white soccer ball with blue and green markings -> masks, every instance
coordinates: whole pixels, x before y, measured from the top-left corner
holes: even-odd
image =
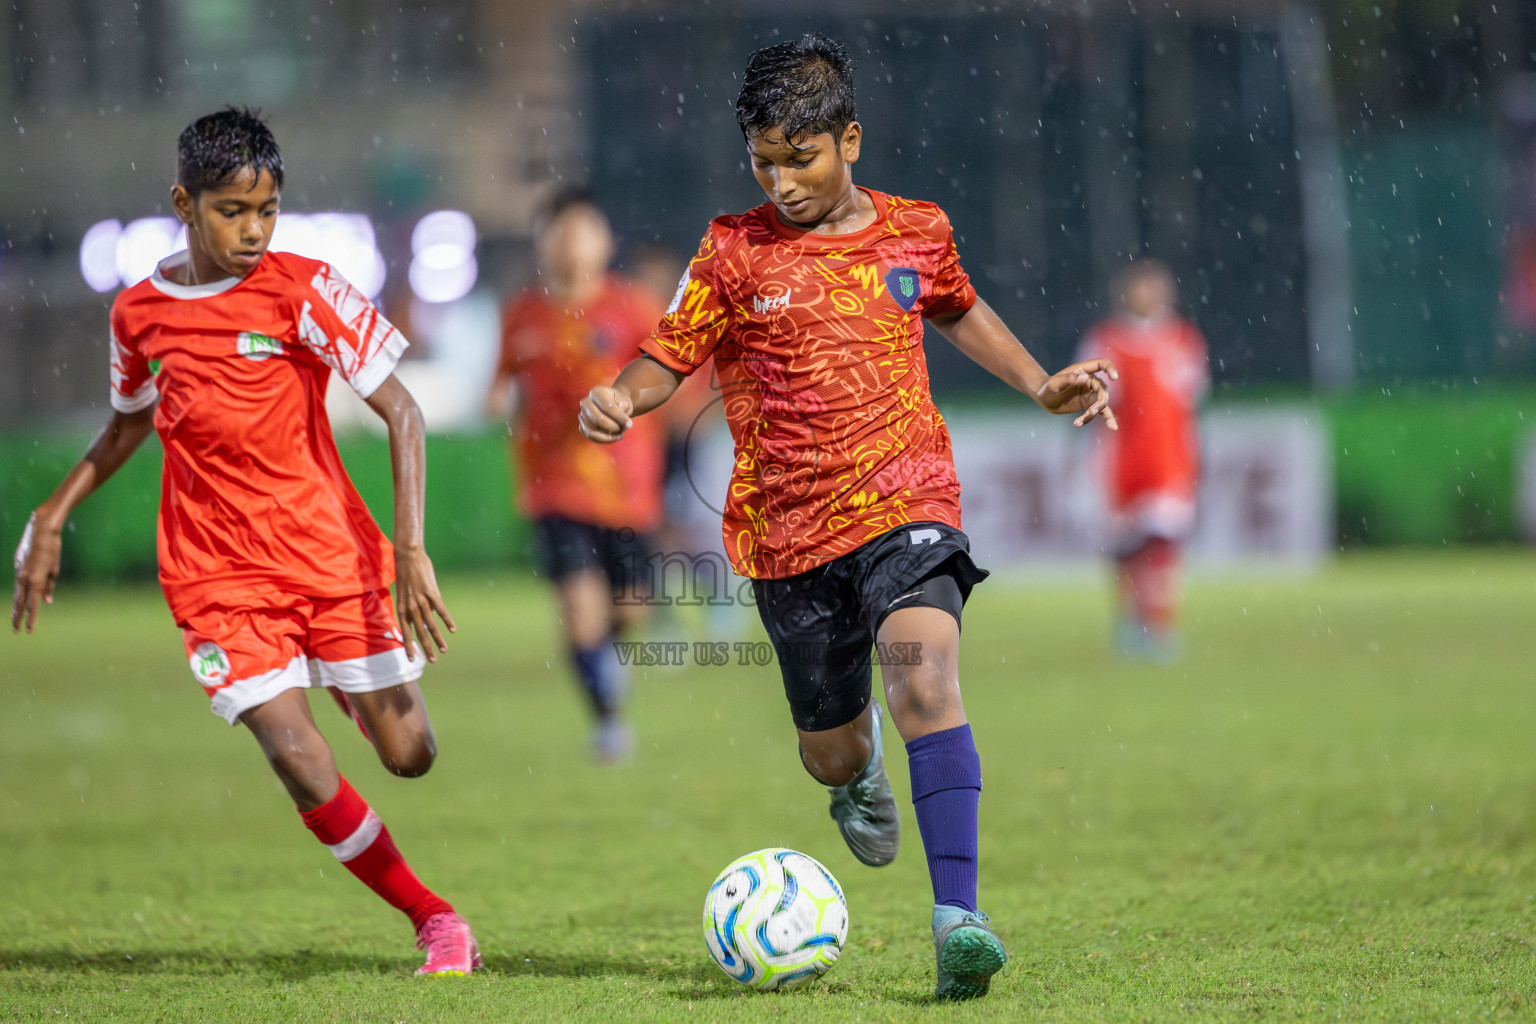
[[[739,983],[761,990],[782,990],[806,984],[831,968],[841,953],[849,922],[846,900],[839,884],[822,864],[799,851],[771,847],[742,856],[727,866],[708,890],[703,915],[703,932],[710,954],[725,973]]]

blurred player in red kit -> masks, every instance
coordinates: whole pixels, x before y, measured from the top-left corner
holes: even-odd
[[[1200,470],[1196,410],[1209,382],[1207,347],[1198,329],[1176,312],[1177,286],[1170,268],[1155,259],[1137,259],[1119,274],[1113,287],[1117,314],[1093,327],[1085,336],[1079,357],[1110,359],[1120,372],[1110,389],[1121,430],[1100,434],[1107,449],[1107,492],[1119,598],[1116,646],[1126,656],[1171,662],[1181,653],[1178,626],[1181,597],[1181,547],[1194,528]]]
[[[649,594],[649,534],[660,526],[663,510],[664,430],[656,421],[611,448],[595,447],[582,437],[571,414],[593,385],[608,381],[635,356],[661,314],[661,305],[648,292],[608,271],[615,247],[610,224],[590,193],[573,189],[554,198],[538,237],[541,280],[512,298],[505,311],[501,356],[486,403],[488,416],[503,419],[516,398],[513,423],[520,507],[533,521],[539,572],[554,586],[571,663],[594,714],[593,749],[600,761],[622,760],[632,751],[633,735],[622,714],[629,678],[613,647],[616,637],[642,617]]]
[[[220,717],[251,730],[312,833],[362,882],[409,917],[428,956],[418,975],[464,975],[481,964],[469,924],[413,874],[381,819],[338,771],[330,748],[312,718],[305,688],[323,685],[356,721],[390,773],[413,778],[429,771],[437,748],[418,682],[425,664],[446,648],[438,623],[454,630],[422,543],[424,458],[422,413],[392,372],[408,343],[368,300],[325,262],[268,250],[284,176],[282,158],[268,126],[250,111],[228,108],[195,121],[179,137],[172,207],[187,230],[187,249],[162,261],[148,279],[118,294],[110,315],[111,418],[81,460],[31,518],[17,552],[12,627],[32,630],[40,602],[51,602],[59,567],[63,527],[71,513],[157,430],[164,450],[158,541],[159,576],[170,609],[181,628],[192,671]],[[395,489],[394,544],[383,536],[341,465],[323,403],[332,373],[355,390],[388,425]]]

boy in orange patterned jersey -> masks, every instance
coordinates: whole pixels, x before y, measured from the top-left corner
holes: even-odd
[[[162,588],[182,634],[193,672],[219,716],[252,731],[311,832],[360,880],[410,918],[428,958],[418,974],[463,976],[481,964],[468,923],[414,875],[378,816],[340,773],[311,715],[305,688],[323,685],[355,719],[389,771],[404,778],[423,775],[436,757],[435,741],[417,679],[445,645],[437,621],[454,630],[422,543],[424,462],[421,411],[392,372],[407,342],[365,297],[324,262],[267,250],[277,215],[284,167],[272,132],[254,113],[229,108],[197,120],[180,136],[172,208],[187,227],[188,249],[159,263],[151,277],[119,294],[111,311],[111,418],[84,457],[31,518],[17,552],[12,628],[32,630],[40,601],[51,602],[61,549],[61,530],[71,511],[120,467],[155,428],[165,449],[157,550]],[[358,393],[388,425],[395,484],[394,545],[382,535],[340,463],[324,408],[325,387],[333,372]],[[395,582],[398,616],[387,588]]]
[[[486,404],[492,417],[504,416],[515,386],[518,407],[514,422],[521,510],[533,520],[539,573],[553,585],[572,665],[597,721],[591,741],[597,758],[611,762],[628,757],[634,740],[621,711],[628,680],[612,643],[640,618],[648,593],[648,535],[660,526],[663,507],[664,425],[650,421],[610,448],[596,448],[582,438],[569,412],[595,384],[609,380],[638,353],[661,311],[661,304],[641,288],[608,271],[614,248],[610,224],[590,194],[576,189],[556,196],[539,236],[540,281],[516,295],[505,310],[501,358]]]
[[[1178,614],[1181,602],[1180,567],[1182,545],[1194,528],[1199,467],[1196,414],[1198,403],[1210,383],[1206,342],[1196,327],[1176,313],[1177,287],[1169,267],[1154,259],[1139,259],[1123,271],[1115,281],[1116,315],[1096,325],[1083,339],[1081,358],[1108,358],[1117,366],[1120,376],[1111,389],[1123,429],[1106,437],[1108,500],[1120,605],[1116,644],[1124,655],[1168,663],[1179,657]]]
[[[961,267],[948,221],[939,207],[853,186],[851,171],[861,152],[850,61],[840,43],[813,34],[751,55],[736,108],[754,175],[769,201],[751,211],[712,222],[667,314],[643,347],[645,355],[583,401],[579,421],[590,439],[610,443],[668,398],[683,378],[713,355],[737,452],[722,527],[735,570],[751,578],[759,612],[776,648],[806,771],[831,790],[831,812],[855,857],[876,867],[894,859],[900,841],[898,816],[881,755],[881,715],[871,699],[871,646],[879,646],[888,712],[907,746],[914,804],[934,892],[932,919],[939,999],[983,996],[1007,953],[976,905],[979,760],[961,700],[958,665],[961,610],[971,587],[987,575],[973,563],[960,523],[959,489],[946,428],[931,398],[922,344],[924,319],[979,364],[1053,413],[1076,413],[1079,426],[1101,415],[1113,426],[1103,375],[1115,372],[1101,359],[1047,374],[975,292]]]

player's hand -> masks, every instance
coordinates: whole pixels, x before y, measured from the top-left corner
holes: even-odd
[[[456,632],[456,626],[441,597],[431,561],[423,549],[404,550],[396,548],[396,615],[408,657],[414,660],[417,644],[429,662],[435,662],[439,653],[448,649],[439,625],[439,619],[450,633]]]
[[[1118,380],[1118,372],[1108,359],[1095,359],[1070,365],[1047,379],[1036,393],[1036,399],[1041,406],[1053,414],[1082,413],[1074,421],[1074,426],[1083,426],[1097,417],[1102,417],[1109,429],[1118,430],[1118,421],[1109,404],[1108,385],[1107,380]]]
[[[595,386],[580,404],[578,418],[578,426],[583,436],[597,443],[612,443],[620,439],[626,430],[632,426],[633,398],[628,393],[608,386]]]
[[[11,613],[12,632],[19,632],[24,620],[27,633],[32,633],[40,602],[52,603],[55,584],[58,576],[62,543],[60,532],[41,527],[35,512],[29,519],[14,557],[15,583]]]

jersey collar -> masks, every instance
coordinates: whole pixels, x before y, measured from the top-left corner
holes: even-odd
[[[815,246],[841,249],[860,244],[879,235],[884,227],[889,215],[889,201],[885,194],[859,186],[855,186],[870,198],[875,207],[876,215],[873,223],[858,231],[844,234],[828,235],[794,229],[780,220],[772,203],[765,203],[760,209],[774,233],[787,240]]]
[[[251,275],[231,276],[207,284],[189,285],[182,285],[168,279],[164,272],[185,264],[190,258],[189,252],[184,250],[169,257],[157,264],[149,280],[158,291],[170,297],[180,299],[196,299],[220,294],[235,287]]]

